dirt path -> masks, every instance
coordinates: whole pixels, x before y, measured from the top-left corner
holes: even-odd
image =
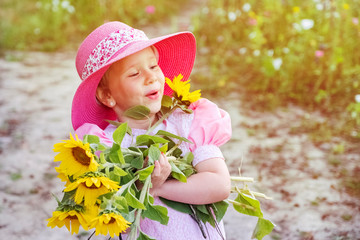
[[[236,94],[232,94],[227,99],[214,100],[231,114],[233,126],[233,139],[222,148],[232,174],[236,174],[241,163],[243,176],[253,177],[258,181],[249,188],[265,193],[275,199],[271,201],[262,201],[265,215],[277,225],[273,235],[265,239],[360,239],[360,200],[350,196],[341,188],[339,176],[344,176],[344,171],[355,174],[360,161],[359,152],[336,155],[339,164],[330,164],[331,160],[328,153],[332,145],[314,146],[307,135],[300,131],[294,133],[293,129],[300,126],[304,118],[319,118],[315,115],[296,108],[286,111],[277,111],[273,113],[244,112]],[[70,122],[70,111],[72,98],[79,81],[74,65],[75,53],[8,53],[0,61],[0,182],[0,235],[9,240],[34,239],[38,240],[77,239],[86,239],[86,234],[71,236],[66,229],[51,229],[47,227],[45,219],[49,217],[57,205],[49,192],[61,196],[62,185],[54,170],[52,146],[61,139],[65,139],[72,130]],[[227,232],[227,240],[250,239],[252,230],[256,223],[256,219],[235,213],[230,209],[224,219]],[[188,23],[186,19],[194,13],[194,8],[183,12],[184,16],[174,20],[166,28],[148,29],[151,33],[150,37],[156,36],[179,30],[185,30]],[[198,0],[199,7],[205,1]],[[103,236],[92,239],[105,239]],[[342,141],[335,139],[334,143]]]

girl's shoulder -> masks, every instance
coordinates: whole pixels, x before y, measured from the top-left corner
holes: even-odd
[[[112,139],[109,138],[105,131],[95,124],[89,123],[85,123],[75,130],[75,134],[81,139],[86,135],[94,135],[99,137],[100,141],[101,142],[109,146],[113,145],[112,144]]]
[[[193,112],[192,114],[188,114],[179,109],[172,114],[168,119],[169,123],[173,125],[177,128],[179,133],[183,136],[190,138],[195,145],[214,144],[218,146],[221,145],[230,139],[232,130],[231,127],[231,120],[229,114],[224,110],[220,108],[213,102],[205,98],[201,98],[201,99],[191,104],[189,107]]]
[[[195,129],[195,127],[206,124],[210,124],[209,127],[212,127],[212,124],[218,125],[219,123],[224,124],[224,127],[230,127],[231,129],[231,120],[229,115],[226,111],[222,109],[215,103],[207,99],[203,98],[201,98],[201,99],[193,103],[188,107],[192,110],[193,110],[194,116],[193,123],[192,125]]]

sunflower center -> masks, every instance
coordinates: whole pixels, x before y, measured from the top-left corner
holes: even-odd
[[[78,218],[76,215],[72,216],[68,215],[66,218],[71,220],[75,220],[73,219],[77,220]]]
[[[88,166],[90,165],[90,160],[91,160],[86,154],[85,150],[81,148],[77,147],[72,149],[72,153],[74,157],[80,164]]]
[[[94,184],[93,184],[89,187],[86,188],[91,189],[97,189],[101,188],[102,184],[101,183],[99,187],[98,187]]]
[[[111,224],[115,222],[116,220],[116,219],[112,217],[108,223],[109,224]]]

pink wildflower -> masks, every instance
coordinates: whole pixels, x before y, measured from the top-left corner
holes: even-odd
[[[155,12],[155,6],[151,5],[145,7],[147,8],[145,9],[146,13],[150,14],[154,14]]]
[[[358,25],[359,23],[359,19],[355,17],[353,19],[352,17],[352,22],[354,25]]]
[[[253,26],[257,25],[257,20],[254,18],[249,18],[248,22],[249,24],[249,25]]]
[[[318,58],[322,58],[324,55],[324,51],[320,50],[316,50],[315,53],[315,57]]]

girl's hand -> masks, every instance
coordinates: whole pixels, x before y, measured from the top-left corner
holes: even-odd
[[[155,198],[157,195],[157,190],[162,186],[169,176],[171,172],[171,166],[166,156],[162,153],[161,154],[159,160],[154,163],[155,166],[151,176],[152,186],[151,190],[150,188],[150,192]]]

